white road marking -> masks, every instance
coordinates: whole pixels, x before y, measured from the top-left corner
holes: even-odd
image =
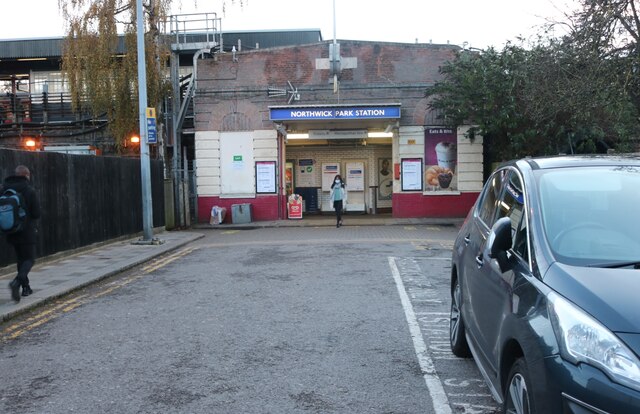
[[[407,293],[394,257],[388,258],[390,268],[393,275],[409,327],[415,350],[428,391],[432,400],[435,414],[450,414],[452,413],[448,398],[445,392],[441,381],[434,366],[433,362],[429,356],[412,304]]]

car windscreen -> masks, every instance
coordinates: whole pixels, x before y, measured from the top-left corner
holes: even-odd
[[[549,244],[557,260],[570,265],[599,266],[615,267],[619,264],[640,262],[640,168],[627,166],[561,168],[537,171],[538,192],[543,225]]]

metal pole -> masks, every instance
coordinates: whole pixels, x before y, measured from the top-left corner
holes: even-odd
[[[147,135],[146,116],[147,101],[146,68],[145,56],[144,27],[142,0],[137,0],[136,10],[137,18],[137,50],[138,72],[139,115],[140,151],[142,195],[143,225],[143,241],[147,241],[151,242],[153,238],[153,222],[150,170],[149,147]]]
[[[172,108],[172,122],[173,150],[172,159],[174,198],[174,221],[177,227],[182,227],[181,223],[182,211],[180,197],[180,176],[179,172],[180,166],[180,148],[181,144],[180,133],[178,129],[178,121],[181,103],[181,96],[179,70],[179,52],[172,52],[171,57],[171,73],[173,89]]]
[[[333,0],[333,43],[334,45],[337,43],[336,36],[336,13],[335,0]]]

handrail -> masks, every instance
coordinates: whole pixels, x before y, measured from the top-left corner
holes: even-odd
[[[192,97],[192,93],[195,82],[195,76],[192,76],[190,80],[183,100],[181,104],[180,110],[178,115],[177,126],[178,131],[182,130],[182,126],[186,115],[187,109],[190,103]]]
[[[216,36],[220,33],[221,19],[217,17],[217,13],[195,13],[191,14],[183,14],[173,15],[165,22],[164,31],[169,34],[171,41],[171,47],[173,50],[196,49],[207,47],[211,48],[217,45]],[[167,24],[169,27],[167,31]]]

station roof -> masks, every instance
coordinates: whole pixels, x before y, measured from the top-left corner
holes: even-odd
[[[13,75],[19,75],[23,77],[31,71],[60,71],[61,58],[65,41],[65,37],[53,37],[51,38],[12,39],[0,40],[0,80],[9,79]],[[243,50],[251,50],[257,48],[267,48],[283,46],[290,46],[315,43],[322,41],[321,31],[317,29],[294,29],[290,30],[244,31],[223,31],[216,33],[216,42],[221,43],[225,51],[230,51],[233,46],[241,45]],[[190,66],[193,50],[184,49],[180,51],[181,65]],[[125,53],[124,39],[121,35],[116,53]],[[188,41],[198,42],[198,35],[187,34]],[[167,35],[167,43],[171,42],[171,37]]]
[[[227,31],[219,32],[216,36],[221,36],[226,49],[241,42],[243,48],[253,49],[257,47],[264,48],[314,43],[322,41],[322,36],[319,29],[295,29],[291,30],[247,31]],[[0,40],[0,60],[44,58],[61,58],[65,37],[53,37],[51,38],[13,39]],[[117,52],[124,52],[124,42],[121,35]]]

